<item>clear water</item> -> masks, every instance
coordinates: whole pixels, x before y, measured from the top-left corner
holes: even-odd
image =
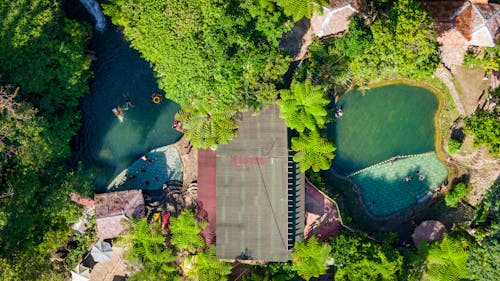
[[[154,104],[151,100],[151,94],[158,93],[163,94],[158,88],[153,72],[148,63],[140,57],[139,53],[131,48],[119,30],[108,21],[104,32],[96,32],[92,41],[91,49],[95,51],[97,59],[93,64],[94,78],[91,84],[90,94],[85,97],[82,102],[83,118],[83,127],[76,140],[79,157],[93,173],[97,190],[102,191],[113,178],[142,155],[154,148],[167,145],[175,142],[180,138],[181,134],[171,128],[174,117],[179,108],[177,104],[166,99],[160,104]],[[121,123],[113,113],[112,109],[120,105],[124,105],[127,99],[132,103],[132,107],[124,111],[124,119]]]
[[[423,88],[402,84],[393,84],[367,90],[363,92],[355,90],[348,93],[338,100],[337,106],[342,106],[344,113],[342,117],[328,127],[328,134],[335,139],[337,148],[333,166],[337,171],[346,175],[398,155],[418,154],[436,150],[434,146],[435,130],[433,119],[438,106],[438,101],[435,94]]]
[[[343,108],[343,116],[327,128],[329,136],[335,138],[337,149],[333,164],[333,168],[340,173],[350,177],[360,191],[363,203],[367,210],[374,216],[383,217],[396,213],[428,199],[442,183],[446,181],[448,173],[445,166],[441,163],[435,153],[435,132],[434,119],[439,103],[435,94],[423,88],[402,84],[394,84],[371,89],[364,92],[358,91],[352,91],[341,97],[336,106]],[[393,161],[386,161],[394,156],[407,156],[419,153],[419,155]],[[405,179],[411,177],[410,181]]]

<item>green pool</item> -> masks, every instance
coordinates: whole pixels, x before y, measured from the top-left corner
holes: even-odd
[[[337,151],[332,167],[339,173],[345,175],[355,182],[361,193],[364,204],[371,213],[376,216],[385,216],[395,213],[427,199],[434,192],[435,188],[447,179],[447,170],[435,155],[435,134],[434,117],[439,106],[439,102],[435,94],[425,88],[403,84],[393,84],[362,91],[354,90],[341,97],[335,106],[342,107],[344,113],[328,130],[329,135],[336,140]],[[406,176],[412,176],[412,181],[405,181]],[[387,161],[392,158],[397,158],[397,161]]]

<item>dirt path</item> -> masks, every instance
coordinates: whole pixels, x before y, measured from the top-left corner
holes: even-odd
[[[458,93],[456,89],[454,84],[451,79],[451,74],[448,70],[443,67],[440,67],[436,70],[435,74],[448,88],[452,97],[461,116],[465,116],[466,112],[464,106],[461,101]]]

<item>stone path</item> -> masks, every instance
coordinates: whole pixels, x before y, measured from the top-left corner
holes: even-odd
[[[451,74],[448,70],[443,67],[439,67],[436,71],[435,74],[448,88],[453,99],[460,114],[460,115],[465,116],[466,112],[454,84],[453,83],[451,79]]]

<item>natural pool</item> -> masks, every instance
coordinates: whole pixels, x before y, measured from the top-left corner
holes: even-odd
[[[96,61],[93,62],[94,78],[91,84],[91,92],[82,100],[83,120],[83,127],[76,140],[79,157],[93,173],[98,191],[103,191],[111,179],[144,154],[152,149],[173,143],[179,139],[181,134],[170,127],[179,105],[165,99],[159,104],[154,104],[150,96],[154,93],[163,94],[158,88],[153,72],[147,62],[141,58],[139,53],[131,48],[119,30],[108,21],[106,29],[102,32],[94,32],[91,48],[96,53]],[[121,123],[111,110],[119,105],[124,106],[128,99],[132,105],[128,110],[124,110],[124,119]]]
[[[328,128],[329,135],[336,140],[337,151],[333,164],[333,169],[354,181],[361,192],[363,203],[370,213],[376,216],[386,216],[407,208],[415,204],[426,200],[447,177],[447,170],[434,153],[435,149],[435,132],[434,117],[439,106],[439,102],[436,95],[427,89],[400,83],[378,87],[363,91],[354,90],[341,97],[335,106],[342,107],[344,114],[334,124]],[[383,161],[387,162],[356,173],[361,170]],[[411,177],[410,181],[405,181],[407,176]],[[386,161],[394,157],[398,160]],[[413,156],[406,158],[398,158],[409,155]]]

